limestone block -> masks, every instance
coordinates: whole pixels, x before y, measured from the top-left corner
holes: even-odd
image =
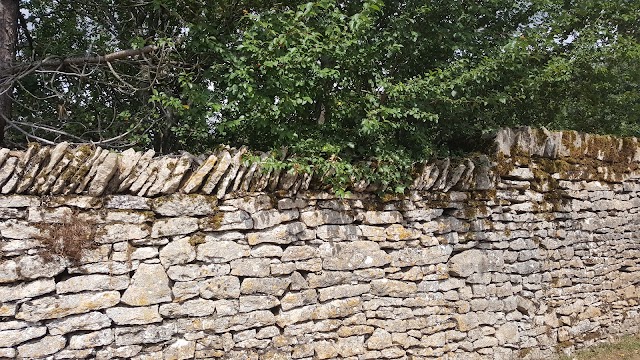
[[[151,199],[148,198],[130,195],[112,195],[105,197],[104,207],[110,209],[133,210],[151,210]]]
[[[265,277],[270,275],[270,265],[271,261],[268,259],[245,258],[241,259],[238,259],[231,261],[231,275],[247,277]]]
[[[302,222],[306,225],[310,227],[316,227],[320,225],[331,224],[336,224],[340,225],[353,223],[351,222],[355,221],[353,216],[345,212],[331,210],[325,209],[320,210],[305,211],[300,214],[300,218]]]
[[[55,281],[51,278],[46,279],[40,279],[30,282],[25,282],[10,286],[0,286],[0,303],[2,303],[16,300],[30,298],[49,293],[55,291]]]
[[[341,244],[337,243],[324,243],[319,247],[320,255],[323,261],[323,269],[330,270],[351,270],[374,267],[380,267],[390,263],[390,257],[385,251],[381,250],[377,243],[369,241],[355,241]]]
[[[23,256],[19,258],[17,265],[19,274],[21,278],[33,279],[43,277],[52,277],[64,271],[67,264],[66,260],[58,256],[53,256],[49,259],[43,257],[38,255],[32,256]]]
[[[373,333],[369,338],[366,343],[367,349],[379,350],[387,348],[392,346],[392,337],[390,333],[384,329],[378,328]]]
[[[282,297],[281,304],[282,309],[286,311],[294,308],[317,303],[318,301],[318,295],[315,289],[310,289],[308,290],[304,290],[300,292],[289,292]],[[337,298],[338,297],[325,296],[325,300]]]
[[[266,231],[252,232],[247,234],[247,240],[250,245],[255,245],[263,243],[288,244],[297,240],[297,235],[305,230],[305,225],[300,222],[295,222],[276,226]]]
[[[277,297],[270,295],[258,295],[254,296],[244,296],[240,297],[239,304],[239,312],[249,312],[257,310],[264,310],[273,308],[281,304]],[[276,334],[279,335],[279,330]]]
[[[269,295],[282,296],[288,287],[291,282],[291,280],[287,278],[247,278],[242,281],[240,291],[241,289],[241,294],[264,294]]]
[[[424,248],[406,248],[391,252],[391,265],[397,267],[419,266],[442,263],[446,263],[448,261],[453,249],[449,246],[443,246],[435,246]]]
[[[0,222],[0,235],[5,238],[14,239],[32,239],[37,237],[42,233],[39,229],[25,221],[11,219],[6,221]]]
[[[489,265],[489,261],[485,253],[481,250],[471,249],[452,256],[448,263],[449,271],[453,276],[466,277],[474,273],[482,273],[487,271]]]
[[[192,261],[196,258],[196,252],[195,248],[191,243],[195,241],[194,237],[185,237],[172,241],[160,250],[159,255],[161,264],[166,268],[168,268],[173,265],[185,264]]]
[[[234,276],[221,276],[219,277],[209,278],[200,282],[200,294],[203,298],[208,299],[214,298],[217,299],[234,299],[240,297],[240,282],[238,278]]]
[[[62,318],[69,315],[85,313],[94,310],[110,307],[118,303],[120,299],[120,293],[116,291],[107,291],[109,292],[84,293],[60,296],[56,298],[48,297],[41,298],[31,301],[25,302],[16,315],[17,319],[29,321],[38,321],[46,319]]]
[[[316,228],[316,236],[321,239],[326,240],[332,241],[351,240],[358,240],[361,235],[359,226],[355,225],[321,225]]]
[[[174,218],[170,218],[158,220],[155,221],[151,230],[151,237],[155,238],[167,236],[183,235],[192,233],[198,230],[199,226],[198,218],[188,217],[176,217]]]
[[[206,238],[205,243],[198,246],[196,250],[196,259],[202,261],[213,263],[223,263],[244,257],[248,257],[250,254],[250,250],[249,246],[239,244],[234,241],[218,241],[214,238]]]
[[[111,320],[105,315],[99,312],[90,312],[90,313],[65,317],[66,318],[50,321],[47,325],[50,335],[61,335],[77,331],[82,331],[99,330],[111,326]]]
[[[46,336],[36,342],[21,345],[17,347],[18,354],[18,358],[42,358],[55,353],[61,350],[65,347],[66,343],[66,337],[59,335],[57,336]]]
[[[284,251],[281,257],[281,261],[294,261],[305,260],[313,258],[318,256],[319,252],[317,248],[307,245],[302,246],[288,246]]]
[[[104,244],[131,240],[142,239],[150,235],[149,226],[145,224],[121,224],[115,223],[113,224],[108,224],[100,226],[97,231],[96,242]]]
[[[176,265],[172,266],[167,269],[167,274],[173,281],[187,281],[199,279],[207,277],[212,277],[226,275],[230,273],[230,264],[188,264],[186,265]]]
[[[159,311],[163,318],[188,317],[198,317],[211,315],[216,312],[216,302],[212,300],[202,299],[193,299],[191,300],[187,300],[179,304],[177,303],[172,303],[160,305]]]
[[[232,157],[227,150],[223,150],[222,152],[216,155],[218,160],[216,168],[211,173],[200,191],[206,194],[211,194],[222,177],[224,175],[231,164]]]
[[[107,316],[117,325],[140,325],[161,322],[162,318],[159,313],[158,309],[158,305],[151,305],[153,306],[141,307],[115,307],[106,309]]]
[[[150,344],[164,342],[170,340],[177,331],[176,323],[168,323],[160,325],[149,325],[115,328],[115,342],[116,346],[121,346],[141,344]]]
[[[123,290],[127,288],[129,284],[129,276],[125,275],[117,276],[102,275],[96,274],[95,275],[77,276],[58,282],[55,286],[58,294],[86,291],[120,290]]]
[[[169,286],[169,279],[162,265],[158,264],[146,264],[144,263],[139,265],[132,279],[131,285],[127,289],[122,296],[121,301],[126,304],[134,306],[143,306],[171,301],[171,290]]]
[[[270,210],[265,210],[257,212],[252,215],[253,221],[253,229],[263,229],[271,227],[280,224],[284,222],[290,221],[298,219],[299,215],[299,211],[297,209],[281,211],[274,209]]]
[[[29,340],[43,336],[46,332],[47,328],[43,326],[38,327],[36,326],[21,329],[0,331],[0,347],[12,347],[16,345],[20,344]]]
[[[118,168],[118,154],[114,153],[109,153],[101,164],[97,167],[95,176],[94,176],[89,185],[88,194],[92,196],[99,196],[103,194],[109,182],[115,173]]]
[[[167,196],[159,197],[152,200],[152,205],[153,211],[162,216],[188,216],[211,215],[216,213],[217,209],[217,199],[211,196],[197,195],[172,194]]]
[[[69,349],[80,349],[97,347],[111,344],[114,340],[114,330],[109,328],[85,334],[77,335],[72,335],[69,340]]]
[[[215,165],[217,161],[216,155],[210,155],[200,166],[189,178],[182,187],[181,192],[188,194],[193,193],[199,189],[206,177],[211,171]]]
[[[415,295],[417,293],[418,287],[415,283],[395,280],[383,279],[378,279],[371,282],[371,293],[379,296],[402,297],[407,297]]]
[[[166,348],[163,352],[163,360],[180,360],[193,359],[195,354],[196,346],[196,341],[189,341],[182,339],[178,339],[173,343]]]
[[[185,176],[189,171],[192,165],[193,160],[193,156],[189,154],[185,154],[179,158],[173,170],[167,179],[163,184],[164,184],[161,191],[162,194],[170,194],[176,191],[179,187],[182,181]]]

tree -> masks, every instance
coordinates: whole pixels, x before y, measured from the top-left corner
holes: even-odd
[[[15,58],[17,38],[18,8],[18,0],[0,0],[0,72],[8,72]],[[6,118],[10,118],[12,103],[10,96],[12,89],[12,83],[0,85],[0,144],[4,144],[4,130]]]
[[[13,112],[8,139],[18,145],[24,136],[45,141],[90,141],[108,146],[152,146],[161,153],[188,150],[199,153],[222,143],[267,151],[288,147],[289,159],[275,153],[269,160],[273,166],[333,175],[327,178],[342,190],[361,177],[402,191],[415,162],[436,155],[446,155],[477,150],[482,136],[502,126],[531,125],[630,135],[639,135],[638,113],[640,109],[639,38],[640,4],[633,0],[597,1],[548,0],[535,2],[495,0],[469,3],[415,0],[212,1],[198,0],[55,1],[26,0],[21,3],[23,21],[19,21],[17,51],[10,71],[0,76],[5,89],[12,87]],[[106,61],[107,54],[125,54]]]

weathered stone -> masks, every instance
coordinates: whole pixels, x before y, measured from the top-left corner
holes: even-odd
[[[15,304],[1,304],[0,307],[0,317],[4,317],[13,316],[16,314],[17,309],[17,305]]]
[[[236,151],[231,161],[230,167],[227,173],[221,180],[218,185],[218,191],[216,195],[218,199],[222,199],[225,195],[229,189],[229,185],[233,183],[237,175],[242,163],[241,159],[247,150],[245,146]]]
[[[222,263],[227,262],[244,257],[248,257],[250,254],[250,248],[246,245],[241,245],[234,241],[219,241],[216,239],[207,237],[204,244],[199,245],[197,248],[197,254],[196,258],[197,260],[215,263]]]
[[[162,216],[187,216],[210,215],[215,214],[217,210],[217,199],[211,196],[199,195],[192,195],[175,194],[166,196],[153,199],[152,205],[153,211]]]
[[[66,343],[66,337],[58,335],[60,336],[46,336],[36,342],[22,345],[17,347],[18,353],[18,358],[42,358],[55,353],[59,351],[65,347]]]
[[[280,305],[280,301],[274,296],[270,295],[258,296],[244,296],[240,297],[239,308],[239,312],[249,312],[257,310],[261,310],[270,309]]]
[[[137,196],[129,195],[114,195],[105,197],[105,208],[116,209],[139,210],[151,210],[151,199],[146,198]]]
[[[182,339],[178,339],[173,343],[166,348],[163,352],[163,360],[178,360],[193,359],[195,354],[196,347],[196,343],[193,341],[189,341]]]
[[[169,267],[166,274],[174,281],[187,281],[199,279],[207,277],[212,277],[226,275],[230,273],[230,265],[226,264],[189,264],[185,265],[177,265]]]
[[[319,289],[319,294],[318,299],[322,302],[329,300],[341,298],[352,297],[361,295],[370,291],[372,287],[368,284],[360,284],[356,285],[339,285],[326,288]]]
[[[390,333],[383,329],[377,328],[373,333],[366,342],[367,349],[381,350],[392,346],[392,337]]]
[[[166,236],[184,235],[192,233],[198,230],[199,226],[198,218],[186,217],[175,217],[177,218],[172,218],[157,220],[154,223],[151,232],[151,237],[156,238]]]
[[[299,218],[299,212],[297,209],[281,211],[273,209],[271,210],[265,210],[257,212],[252,215],[253,221],[253,229],[263,229],[271,227],[280,224],[284,222],[295,220]]]
[[[350,240],[358,240],[361,234],[358,226],[354,225],[322,225],[316,228],[316,234],[318,238],[325,240],[333,241]]]
[[[115,328],[115,344],[118,346],[122,346],[140,344],[149,344],[158,343],[170,340],[177,331],[175,323],[166,323],[168,324],[156,325],[150,325]]]
[[[66,293],[86,291],[120,290],[123,290],[127,288],[129,284],[129,277],[125,275],[123,276],[117,276],[101,275],[95,274],[97,275],[76,276],[60,282],[55,285],[57,293],[61,294]]]
[[[181,304],[175,303],[164,304],[160,306],[159,311],[163,318],[168,318],[181,317],[185,316],[190,317],[196,317],[212,315],[216,310],[216,302],[212,300],[200,299],[186,300]]]
[[[50,335],[61,335],[77,331],[99,330],[111,326],[111,320],[105,315],[99,312],[90,312],[90,313],[66,317],[62,319],[50,321],[47,325]]]
[[[42,233],[37,227],[33,226],[27,222],[23,221],[15,220],[11,219],[0,223],[0,235],[5,238],[14,239],[28,239],[36,238]]]
[[[211,173],[206,182],[202,187],[201,191],[206,194],[211,194],[222,177],[225,173],[229,167],[231,163],[231,156],[227,150],[223,150],[222,153],[217,155],[218,161],[216,168]]]
[[[231,261],[231,275],[247,277],[265,277],[270,275],[270,259],[265,259],[245,258],[243,259],[238,259]]]
[[[114,334],[113,329],[105,329],[94,332],[80,335],[74,335],[70,337],[68,348],[72,349],[80,349],[96,347],[103,346],[111,344],[114,340]]]
[[[0,347],[12,347],[16,345],[20,344],[26,341],[43,336],[46,332],[47,328],[43,326],[42,327],[38,327],[32,326],[34,327],[23,328],[25,329],[10,330],[0,331]]]
[[[162,265],[158,264],[140,264],[133,277],[131,284],[124,293],[121,300],[123,303],[134,306],[143,306],[171,301],[171,290],[169,286],[169,280]]]
[[[287,278],[247,278],[242,281],[240,290],[242,294],[265,294],[269,295],[282,296],[282,295],[288,287],[291,282],[291,280]]]
[[[138,325],[161,322],[162,318],[159,313],[157,304],[152,306],[144,307],[115,307],[106,309],[106,314],[116,325]]]
[[[200,294],[203,298],[208,299],[214,298],[217,299],[228,299],[238,298],[240,295],[240,282],[238,278],[234,276],[221,276],[219,277],[210,278],[201,282],[200,289]]]
[[[449,270],[452,275],[462,277],[467,277],[474,273],[482,273],[487,271],[489,266],[489,262],[485,253],[481,250],[471,249],[452,256],[448,263]]]
[[[281,306],[284,311],[289,310],[293,308],[311,304],[314,304],[318,302],[318,296],[316,291],[312,289],[299,292],[289,292],[283,296],[281,302]]]
[[[184,177],[192,166],[193,156],[189,154],[183,154],[177,161],[171,173],[163,183],[162,190],[159,192],[162,194],[170,194],[175,192],[179,187]]]
[[[323,261],[323,269],[330,270],[352,270],[373,267],[378,267],[386,265],[390,262],[390,256],[384,251],[382,251],[377,243],[369,241],[355,241],[341,244],[335,243],[325,243],[321,245],[319,249],[321,257]]]
[[[279,225],[267,231],[254,232],[247,234],[247,240],[251,246],[263,243],[288,244],[297,240],[297,234],[298,234],[305,230],[305,226],[299,222],[295,222],[284,225]]]
[[[349,224],[354,221],[354,217],[348,213],[332,210],[324,209],[322,210],[306,211],[301,213],[300,216],[301,221],[306,225],[310,227],[316,227],[320,225],[331,224],[339,224],[337,225]]]
[[[447,261],[452,252],[453,248],[449,246],[432,246],[434,247],[422,248],[407,248],[392,252],[391,255],[391,265],[396,267],[419,266],[442,263],[448,262]]]
[[[215,165],[217,161],[216,155],[210,155],[204,162],[189,178],[185,183],[181,191],[188,194],[194,192],[198,190],[202,184],[205,178],[211,171]]]
[[[95,176],[92,179],[88,189],[88,194],[92,196],[98,196],[102,195],[106,188],[109,182],[115,173],[118,168],[118,154],[114,153],[109,153],[106,157],[104,161],[97,167]]]
[[[100,227],[97,232],[96,241],[99,243],[112,243],[131,240],[142,239],[149,236],[149,227],[145,224],[107,224]]]
[[[29,321],[39,321],[45,319],[50,319],[61,318],[69,315],[80,314],[94,310],[103,309],[117,304],[120,300],[120,294],[116,291],[107,291],[109,292],[87,293],[60,296],[56,298],[46,297],[26,302],[21,306],[19,311],[16,315],[17,319]]]
[[[394,280],[384,279],[378,279],[371,282],[371,293],[379,296],[402,297],[407,297],[415,295],[419,287],[414,283]]]
[[[185,237],[172,241],[159,251],[159,256],[161,264],[166,268],[170,267],[172,265],[176,265],[185,264],[192,261],[196,258],[196,252],[195,247],[191,244],[196,242],[199,238],[193,237]]]
[[[21,283],[11,286],[0,286],[0,302],[7,302],[20,299],[32,298],[41,295],[55,291],[56,286],[55,281],[51,278],[47,279],[41,279],[30,282]]]

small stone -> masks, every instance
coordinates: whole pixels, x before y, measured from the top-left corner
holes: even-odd
[[[211,196],[199,195],[194,195],[174,194],[172,195],[166,196],[153,199],[152,204],[153,211],[162,216],[169,216],[173,217],[182,216],[193,216],[212,215],[216,213],[217,209],[217,199]]]
[[[247,277],[265,277],[270,275],[270,259],[243,258],[244,259],[238,259],[231,261],[231,275]]]
[[[340,285],[319,289],[319,295],[318,299],[322,302],[329,300],[341,298],[351,297],[358,296],[365,293],[369,292],[371,289],[371,285],[367,284],[358,284],[356,285]]]
[[[122,346],[140,344],[148,344],[164,342],[170,340],[177,331],[175,323],[169,323],[161,325],[150,325],[126,327],[115,328],[115,342],[117,346]]]
[[[133,277],[131,284],[122,296],[121,301],[126,304],[134,306],[142,306],[172,301],[171,290],[169,286],[169,280],[162,265],[158,264],[146,264],[140,264]]]
[[[159,313],[157,304],[152,306],[144,307],[114,307],[105,310],[107,315],[116,325],[138,325],[161,322],[162,318]]]
[[[247,241],[251,246],[263,243],[288,244],[297,240],[298,239],[296,235],[304,231],[306,226],[299,222],[294,222],[289,224],[279,225],[267,231],[263,231],[250,233],[247,234]]]
[[[402,223],[403,219],[402,214],[397,211],[366,211],[358,214],[357,219],[368,225],[387,224]]]
[[[335,243],[325,243],[320,246],[320,256],[323,261],[323,269],[330,270],[351,270],[374,267],[380,267],[390,263],[390,257],[385,251],[381,250],[377,243],[369,241],[355,241],[346,243],[339,245]]]
[[[175,265],[168,268],[167,274],[173,281],[187,281],[210,277],[226,275],[230,273],[230,268],[229,264],[188,264],[186,265]]]
[[[448,263],[449,272],[454,276],[467,277],[474,273],[483,273],[487,271],[489,266],[489,262],[485,253],[481,250],[471,249],[452,256]]]
[[[93,178],[89,186],[88,194],[92,196],[98,196],[102,195],[106,188],[109,182],[115,173],[118,167],[118,163],[117,162],[118,158],[118,154],[114,153],[109,153],[106,157],[104,161],[97,167],[95,176]]]
[[[316,227],[320,225],[331,224],[343,225],[353,223],[354,217],[344,212],[337,211],[325,209],[320,210],[306,211],[301,213],[300,216],[301,221],[308,227]]]
[[[273,209],[271,210],[265,210],[257,212],[252,215],[253,221],[253,229],[263,229],[271,227],[280,224],[284,222],[295,220],[299,218],[299,212],[297,209],[291,210],[281,211]]]
[[[313,289],[297,292],[289,292],[282,297],[281,304],[282,309],[286,311],[294,308],[306,305],[318,303],[318,297],[317,292]]]
[[[265,295],[263,296],[244,296],[240,297],[239,310],[241,312],[249,312],[257,310],[261,310],[270,309],[280,305],[280,301],[275,296],[269,295]]]
[[[250,250],[249,246],[239,244],[234,241],[219,241],[216,239],[207,237],[204,244],[199,245],[197,248],[197,254],[196,258],[201,261],[216,263],[222,263],[227,262],[244,257],[248,257],[250,254]]]
[[[139,210],[151,210],[151,204],[150,206],[151,199],[147,198],[130,195],[113,195],[105,197],[105,208],[114,209]]]
[[[317,342],[314,344],[315,356],[316,359],[326,359],[333,358],[338,356],[338,352],[333,343],[328,341],[323,340]]]
[[[216,302],[212,300],[200,299],[186,300],[181,304],[175,303],[164,304],[160,306],[159,311],[163,318],[188,317],[198,317],[211,315],[216,312]]]
[[[195,354],[196,344],[194,341],[188,341],[184,339],[178,339],[173,343],[166,348],[163,352],[163,360],[178,360],[193,359]]]
[[[185,183],[181,191],[187,194],[193,193],[199,189],[206,176],[208,175],[215,165],[217,161],[216,155],[210,155],[204,162],[189,178]]]
[[[96,236],[96,241],[101,244],[108,243],[113,243],[132,240],[142,239],[149,236],[149,227],[145,224],[107,224],[98,229],[98,236]]]
[[[291,280],[287,278],[247,278],[242,281],[241,288],[241,294],[265,294],[269,295],[282,296],[288,287],[291,282]]]

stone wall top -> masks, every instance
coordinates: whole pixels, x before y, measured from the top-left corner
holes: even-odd
[[[60,195],[79,194],[98,196],[106,194],[132,194],[140,196],[153,197],[175,193],[216,195],[219,199],[232,192],[284,191],[292,194],[307,190],[322,190],[319,179],[328,174],[294,174],[282,171],[264,171],[260,163],[248,163],[242,159],[248,149],[222,147],[210,154],[197,156],[189,154],[157,156],[153,150],[141,152],[130,149],[119,153],[88,145],[72,146],[63,142],[53,147],[44,147],[32,142],[25,151],[0,149],[0,194]],[[530,157],[589,159],[612,163],[640,162],[640,150],[637,139],[585,134],[572,131],[556,132],[525,127],[516,129],[502,129],[496,134],[497,159],[521,156]],[[414,191],[486,190],[495,188],[496,179],[495,158],[492,154],[457,160],[448,158],[417,164],[414,181],[410,189]],[[360,182],[351,188],[351,192],[373,192],[381,189],[374,184]]]

